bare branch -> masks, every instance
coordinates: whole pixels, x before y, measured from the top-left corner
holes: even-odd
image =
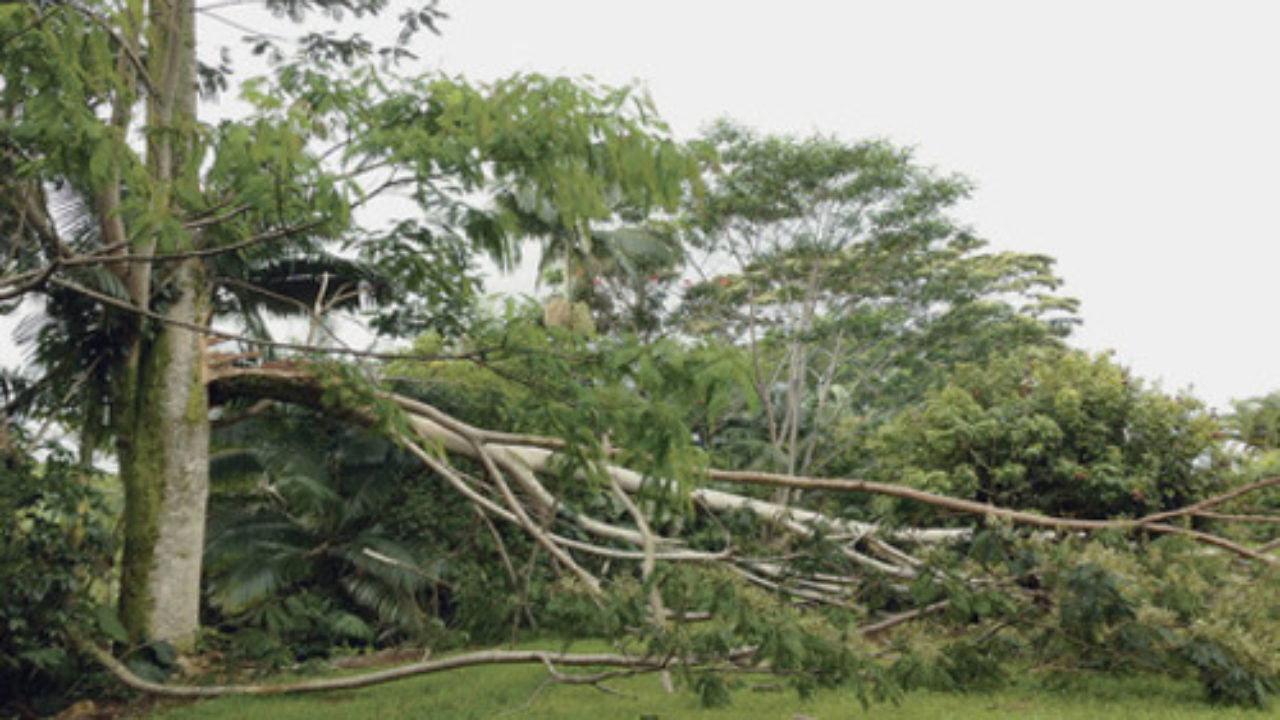
[[[0,301],[5,301],[19,297],[43,285],[58,268],[59,263],[55,262],[38,271],[32,271],[13,276],[0,282],[0,286],[13,284],[13,287],[6,290],[0,291]]]
[[[1280,477],[1270,478],[1251,483],[1187,507],[1130,520],[1098,520],[1061,518],[1014,510],[983,503],[945,496],[899,485],[861,480],[791,476],[748,471],[732,471],[712,470],[708,473],[712,479],[730,482],[800,488],[871,493],[913,500],[971,515],[989,516],[1021,524],[1061,530],[1079,530],[1130,529],[1150,526],[1161,521],[1195,513],[1199,509],[1269,486],[1280,484]]]
[[[159,696],[188,698],[219,697],[233,695],[284,695],[364,688],[410,677],[481,665],[506,664],[533,664],[581,667],[607,667],[630,668],[637,672],[658,670],[681,662],[672,658],[633,657],[611,653],[577,654],[540,651],[493,650],[476,652],[409,664],[358,675],[265,685],[177,685],[150,681],[140,677],[105,650],[85,640],[76,637],[76,644],[126,685],[141,692]]]
[[[205,325],[176,320],[86,287],[72,281],[51,277],[47,282],[81,294],[110,306],[153,320],[222,340],[238,342],[246,345],[279,349],[311,354],[336,355],[383,360],[401,360],[419,362],[438,360],[463,360],[474,361],[484,355],[483,351],[455,354],[422,355],[418,354],[371,351],[339,347],[310,346],[305,344],[275,341],[251,337],[214,329]]]
[[[950,605],[949,601],[943,600],[924,607],[896,614],[882,620],[857,628],[864,636],[873,637],[879,635],[897,626],[913,620],[943,611]]]
[[[250,210],[253,207],[247,204],[243,204],[223,213],[196,218],[183,222],[183,227],[189,230],[194,230],[223,223]]]
[[[476,452],[491,480],[495,483],[508,507],[516,517],[520,524],[532,538],[546,549],[554,559],[563,565],[584,582],[593,595],[598,597],[602,595],[600,580],[580,565],[533,522],[506,482],[503,474],[497,467],[491,454],[485,450],[482,444],[477,441],[471,440]],[[513,474],[518,478],[522,477],[521,473],[517,472]]]
[[[1207,511],[1194,511],[1190,513],[1197,517],[1228,522],[1245,523],[1261,523],[1280,524],[1280,516],[1254,515],[1247,515],[1222,513]]]

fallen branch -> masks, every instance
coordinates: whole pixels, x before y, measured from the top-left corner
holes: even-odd
[[[127,686],[144,693],[166,697],[193,698],[221,697],[231,695],[281,695],[346,690],[368,687],[410,677],[481,665],[509,664],[540,664],[544,666],[601,667],[629,668],[629,672],[656,672],[681,663],[677,660],[645,657],[634,657],[611,653],[555,653],[543,651],[488,650],[414,663],[357,675],[277,684],[181,685],[154,682],[141,678],[103,648],[83,639],[77,639],[76,644]],[[566,676],[560,675],[556,680],[563,681]]]
[[[913,620],[943,611],[950,605],[950,601],[945,600],[936,602],[924,607],[896,614],[876,622],[858,627],[860,633],[869,638],[874,638],[897,626]]]
[[[1280,524],[1280,516],[1256,515],[1222,513],[1209,511],[1195,511],[1193,515],[1201,518],[1236,523],[1249,523]]]
[[[1227,550],[1240,556],[1272,565],[1280,564],[1280,560],[1266,556],[1215,535],[1166,524],[1162,521],[1195,514],[1202,509],[1251,492],[1280,484],[1280,477],[1272,477],[1244,485],[1222,494],[1185,507],[1133,519],[1100,520],[1063,518],[1009,509],[983,503],[945,496],[899,485],[860,480],[802,477],[756,472],[711,470],[708,475],[716,480],[792,488],[871,493],[913,500],[961,513],[1004,520],[1013,523],[1063,531],[1137,530],[1142,529],[1163,534],[1178,534]]]
[[[657,558],[653,545],[679,545],[676,539],[660,538],[640,527],[620,527],[574,512],[540,482],[537,473],[551,471],[557,442],[551,438],[485,431],[469,425],[428,404],[389,393],[379,393],[379,398],[396,404],[407,413],[414,438],[397,435],[405,447],[486,513],[518,524],[561,563],[595,590],[599,581],[569,556],[569,549],[591,552],[579,541],[571,542],[537,526],[505,478],[514,479],[530,504],[545,515],[557,514],[593,535],[630,544],[642,552],[628,555],[643,561]],[[1137,531],[1180,535],[1274,567],[1280,560],[1213,534],[1167,524],[1169,520],[1198,515],[1228,500],[1280,483],[1280,477],[1256,481],[1185,507],[1133,519],[1101,520],[1052,517],[938,494],[895,484],[850,479],[803,477],[767,473],[711,469],[706,476],[715,482],[763,485],[796,489],[877,494],[920,502],[951,511],[1062,532]],[[930,543],[964,541],[973,535],[970,528],[885,528],[877,524],[832,517],[818,512],[781,505],[709,487],[697,487],[689,492],[691,502],[713,512],[747,511],[796,535],[811,536],[819,532],[854,538],[840,550],[845,557],[874,570],[904,579],[914,578],[920,561],[889,542]],[[285,368],[222,368],[212,380],[225,390],[260,398],[264,396],[312,405],[318,404],[320,385],[304,365]],[[419,443],[437,446],[442,451],[479,461],[490,476],[502,500],[501,504],[485,497],[465,482],[443,457],[423,450]],[[634,494],[653,481],[630,469],[606,463],[597,468],[622,492]],[[347,407],[345,412],[368,423],[368,409]],[[874,559],[853,549],[860,541],[883,560]]]

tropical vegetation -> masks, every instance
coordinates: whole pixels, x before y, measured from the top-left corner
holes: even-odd
[[[2,379],[0,669],[6,714],[50,714],[80,697],[278,694],[356,688],[475,665],[533,664],[555,683],[596,685],[642,673],[723,706],[742,674],[766,674],[804,696],[836,690],[868,704],[913,691],[997,688],[1025,669],[1052,677],[1088,673],[1195,680],[1209,702],[1265,707],[1280,685],[1276,395],[1241,401],[1230,418],[1144,382],[1110,359],[1071,348],[1076,306],[1044,255],[997,251],[953,216],[970,183],[920,166],[909,151],[881,141],[763,135],[725,120],[689,143],[675,139],[640,90],[528,73],[482,84],[406,65],[410,39],[443,19],[435,5],[403,11],[399,38],[383,48],[340,27],[348,15],[385,17],[384,0],[265,0],[278,16],[340,26],[300,36],[292,48],[265,31],[254,40],[270,71],[236,86],[250,109],[239,119],[203,122],[201,104],[230,89],[229,67],[201,62],[190,0],[0,2],[0,310],[24,316],[18,336],[31,362]],[[530,241],[540,253],[545,298],[486,297],[478,257],[510,268]],[[388,649],[412,650],[415,661],[372,672],[279,682],[272,677]],[[361,321],[379,341],[355,348],[337,322]],[[531,649],[524,641],[551,638],[561,649]],[[581,638],[607,649],[574,652]]]

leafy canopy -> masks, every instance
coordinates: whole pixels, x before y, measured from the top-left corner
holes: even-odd
[[[986,364],[960,366],[944,387],[930,392],[921,406],[903,411],[878,436],[875,448],[879,463],[877,475],[951,495],[1008,507],[1033,508],[1058,516],[1098,518],[1120,515],[1140,515],[1181,506],[1225,489],[1218,423],[1194,398],[1169,396],[1144,384],[1104,355],[1092,356],[1080,351],[1028,350],[994,358]]]

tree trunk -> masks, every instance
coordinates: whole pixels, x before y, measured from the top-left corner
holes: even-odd
[[[200,334],[173,325],[140,318],[118,376],[113,420],[125,497],[125,536],[119,614],[134,640],[165,640],[182,649],[189,648],[198,629],[200,579],[208,485],[208,400],[203,378],[204,339]],[[157,215],[182,215],[175,189],[198,184],[198,169],[192,155],[196,126],[196,72],[193,0],[149,0],[147,28],[149,88],[147,100],[147,156],[152,208]],[[205,325],[210,302],[200,259],[190,258],[153,266],[148,262],[129,263],[124,280],[134,305],[179,323]],[[149,255],[194,247],[194,239],[171,226],[132,240],[132,252]]]
[[[189,646],[198,628],[200,579],[208,485],[208,401],[203,379],[203,338],[197,334],[168,324],[157,329],[156,337],[138,342],[132,394],[118,434],[120,473],[126,492],[125,515],[125,542],[119,614],[135,639],[162,639],[181,647]],[[191,323],[203,320],[205,299],[199,261],[187,261],[171,278],[178,295],[164,314],[169,318]]]

